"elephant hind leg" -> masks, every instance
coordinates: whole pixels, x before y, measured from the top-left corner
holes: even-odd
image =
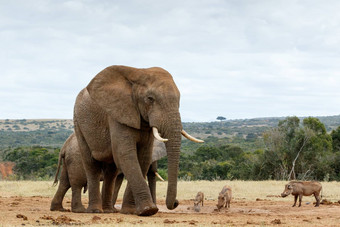
[[[104,175],[104,179],[102,187],[102,208],[105,213],[113,213],[116,211],[113,206],[113,197],[115,180],[117,173],[117,169],[115,165],[113,164],[107,164],[105,167]]]
[[[155,172],[157,171],[157,161],[153,162],[149,169],[147,173],[147,177],[150,190],[153,201],[156,205],[156,176]]]
[[[82,186],[73,186],[72,189],[72,196],[71,211],[77,213],[84,213],[86,210],[81,201],[81,194]]]
[[[61,173],[59,185],[56,193],[53,198],[51,202],[50,210],[53,211],[65,211],[67,210],[63,208],[62,203],[65,195],[68,190],[71,186],[69,180],[66,169],[64,166]]]
[[[92,158],[90,149],[76,121],[75,120],[74,128],[75,126],[75,131],[78,142],[79,147],[81,154],[83,165],[86,173],[87,179],[88,192],[89,200],[89,205],[85,212],[89,213],[103,213],[102,206],[102,202],[100,194],[100,179],[102,171],[101,168],[101,164],[97,161]]]
[[[124,176],[122,173],[120,174],[116,177],[114,187],[114,191],[112,200],[112,204],[114,212],[118,212],[116,208],[114,207],[116,203],[119,191],[123,181],[124,177]]]

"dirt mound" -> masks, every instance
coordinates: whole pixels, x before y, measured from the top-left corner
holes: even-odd
[[[81,221],[77,220],[75,220],[65,215],[61,215],[56,218],[52,218],[54,217],[48,215],[45,215],[39,219],[48,220],[50,220],[52,225],[68,225],[81,224]]]
[[[25,215],[19,214],[17,214],[16,217],[18,218],[22,218],[24,220],[28,220],[28,219]]]
[[[13,174],[13,168],[15,165],[15,163],[11,162],[0,162],[0,179],[6,179],[11,175]]]

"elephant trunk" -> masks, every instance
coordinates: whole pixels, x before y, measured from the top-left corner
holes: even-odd
[[[181,119],[178,112],[170,116],[168,124],[164,127],[164,131],[162,130],[164,134],[165,138],[167,138],[169,142],[165,142],[167,152],[168,162],[168,185],[166,201],[167,208],[171,210],[176,208],[179,204],[176,198],[177,194],[177,181],[179,165],[180,150],[181,142],[181,132],[182,128]]]

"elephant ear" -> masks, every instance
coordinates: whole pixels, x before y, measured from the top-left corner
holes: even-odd
[[[135,73],[137,69],[132,68],[123,66],[111,66],[103,70],[94,77],[87,87],[87,89],[90,95],[91,99],[107,112],[109,116],[121,123],[133,128],[140,129],[140,122],[141,124],[140,114],[136,104],[134,103],[132,91],[132,82],[128,78]]]

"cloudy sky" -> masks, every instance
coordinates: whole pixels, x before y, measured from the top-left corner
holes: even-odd
[[[288,116],[324,116],[340,114],[340,0],[303,0],[173,0],[169,1],[149,0],[100,1],[96,0],[74,1],[30,0],[0,0],[0,119],[72,118],[74,102],[77,94],[100,71],[109,65],[124,65],[142,68],[157,66],[162,67],[171,73],[181,93],[181,113],[183,121],[215,121],[217,116],[223,116],[229,119]]]

